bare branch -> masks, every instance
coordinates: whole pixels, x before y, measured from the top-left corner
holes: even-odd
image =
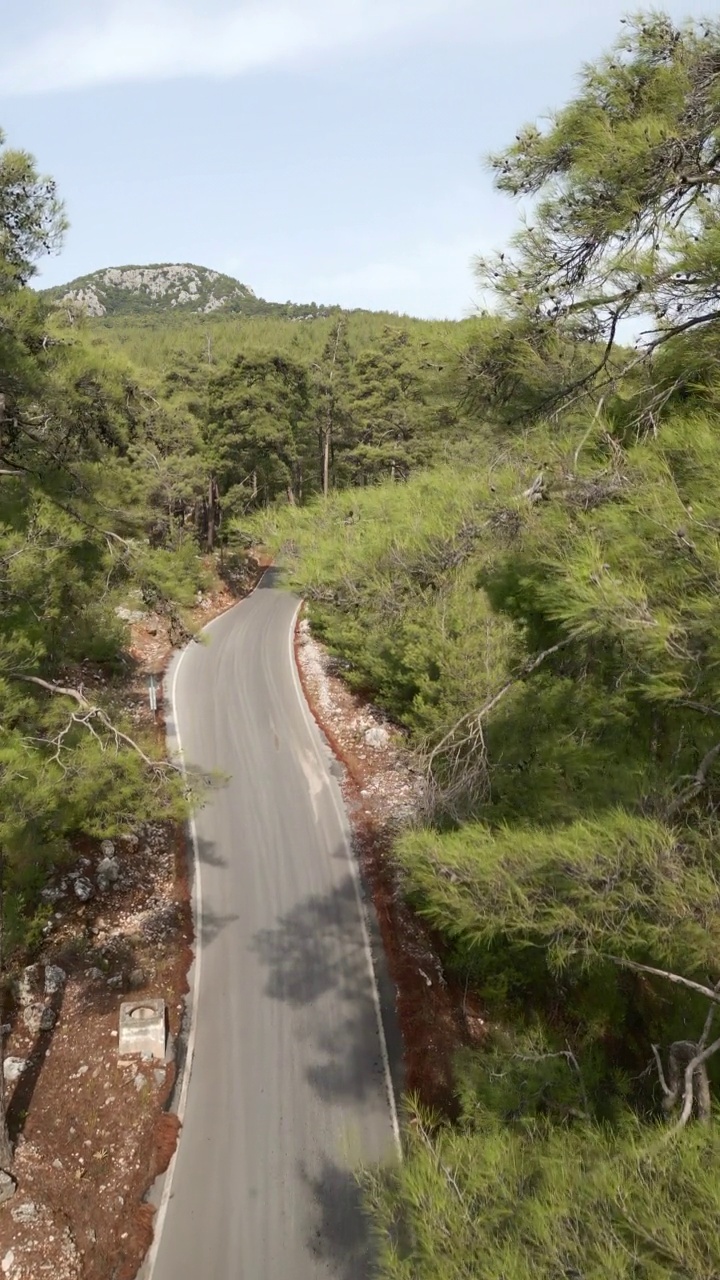
[[[529,660],[513,674],[497,692],[478,710],[474,710],[460,718],[433,749],[428,759],[428,769],[450,743],[459,729],[473,721],[481,722],[483,718],[490,713],[512,687],[534,672],[546,659],[569,645],[574,637],[567,637]]]
[[[665,1077],[662,1062],[659,1051],[659,1047],[654,1044],[651,1047],[656,1062],[659,1079],[665,1098],[669,1099],[674,1097],[673,1091],[668,1086]]]
[[[695,1094],[693,1083],[704,1063],[720,1049],[720,1037],[696,1054],[687,1065],[684,1078],[684,1097],[682,1111],[673,1132],[677,1132],[686,1126],[691,1114]],[[704,1084],[707,1095],[705,1099],[698,1097],[698,1118],[706,1122],[709,1118],[709,1088],[707,1084],[707,1073],[705,1072]],[[698,1081],[699,1087],[702,1082]]]
[[[146,766],[154,772],[180,772],[179,767],[173,763],[151,759],[143,750],[137,742],[114,724],[103,709],[88,702],[81,690],[56,684],[35,676],[12,672],[10,678],[36,685],[54,695],[68,697],[74,700],[85,714],[72,713],[67,724],[54,739],[50,740],[56,748],[54,759],[61,763],[60,754],[65,738],[74,724],[87,729],[103,746],[102,741],[95,728],[95,722],[101,725],[114,741],[117,750],[121,742],[137,754]]]
[[[69,697],[76,701],[80,707],[89,709],[90,705],[80,690],[74,688],[61,686],[38,677],[17,672],[9,672],[11,678],[27,683],[34,684],[55,695]]]
[[[646,973],[653,976],[661,977],[674,984],[680,985],[697,992],[715,1003],[720,1004],[720,984],[714,988],[702,984],[675,973],[639,963],[628,959],[607,954],[606,958],[619,966],[628,968],[636,972]]]
[[[676,797],[669,806],[666,812],[669,818],[691,801],[703,790],[707,783],[707,776],[712,766],[720,753],[720,742],[717,742],[704,756],[697,770],[692,784]]]

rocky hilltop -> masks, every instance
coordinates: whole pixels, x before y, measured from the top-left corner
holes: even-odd
[[[336,308],[307,304],[270,302],[258,297],[251,288],[232,277],[208,268],[191,264],[149,264],[105,268],[73,280],[66,284],[41,291],[48,300],[58,305],[71,304],[81,308],[91,317],[102,319],[178,314],[208,314],[221,311],[249,316],[277,315],[300,320],[328,314]]]
[[[206,314],[223,309],[254,312],[261,302],[250,288],[233,278],[213,270],[191,264],[153,264],[144,266],[127,266],[107,268],[76,279],[65,285],[44,291],[45,296],[58,303],[72,303],[84,309],[88,315],[99,318],[153,312],[182,311]]]

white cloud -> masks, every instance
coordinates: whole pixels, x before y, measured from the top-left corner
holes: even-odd
[[[136,80],[154,80],[192,76],[232,76],[345,47],[354,47],[404,31],[416,32],[430,20],[471,9],[470,0],[223,0],[214,4],[201,0],[104,0],[91,4],[84,0],[65,0],[40,36],[8,48],[7,29],[0,59],[0,93],[7,96],[79,88]]]

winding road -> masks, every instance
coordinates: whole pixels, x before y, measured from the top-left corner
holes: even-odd
[[[396,1124],[387,1045],[380,1017],[381,1003],[393,1044],[391,995],[377,954],[379,987],[373,975],[367,920],[334,762],[304,702],[291,650],[297,600],[278,588],[271,569],[252,595],[206,628],[206,644],[190,644],[169,675],[175,736],[188,770],[215,775],[211,796],[195,818],[197,945],[189,1061],[179,1105],[183,1125],[177,1153],[165,1179],[156,1220],[156,1238],[143,1273],[154,1280],[363,1280],[371,1274],[370,1246],[352,1170],[361,1162],[394,1159]]]

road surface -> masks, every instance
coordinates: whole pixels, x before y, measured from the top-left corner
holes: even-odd
[[[155,1280],[365,1280],[371,1273],[369,1244],[352,1170],[360,1162],[394,1158],[394,1132],[377,1001],[345,815],[330,756],[303,702],[290,650],[296,600],[276,588],[271,570],[253,595],[209,626],[206,645],[190,644],[174,674],[174,716],[187,767],[217,774],[209,802],[195,817],[201,898],[198,977],[191,1066],[178,1153],[166,1182],[147,1270]]]

